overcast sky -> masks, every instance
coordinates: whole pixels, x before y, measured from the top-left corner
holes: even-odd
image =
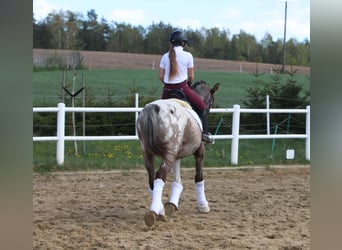
[[[274,39],[272,40],[283,39],[284,33],[285,5],[285,0],[213,0],[209,1],[205,0],[200,1],[196,0],[174,0],[170,1],[152,0],[128,0],[124,1],[110,0],[33,0],[33,11],[35,19],[39,21],[45,18],[51,11],[68,10],[81,14],[86,17],[89,10],[94,9],[98,17],[98,22],[103,18],[110,22],[122,22],[136,26],[141,25],[145,28],[152,24],[161,22],[184,29],[190,28],[195,30],[202,27],[209,28],[217,27],[221,29],[229,29],[231,36],[239,33],[241,29],[249,34],[254,35],[259,42],[262,39],[267,31]],[[286,39],[294,38],[301,42],[305,39],[310,39],[310,0],[287,0],[287,16]]]

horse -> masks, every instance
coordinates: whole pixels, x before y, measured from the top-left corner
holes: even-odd
[[[194,155],[196,172],[195,177],[195,185],[197,196],[197,210],[201,213],[208,213],[210,210],[204,191],[204,181],[202,169],[205,147],[202,141],[202,125],[198,116],[189,104],[174,98],[168,99],[161,99],[153,101],[145,105],[143,109],[139,114],[136,123],[137,131],[140,142],[144,160],[145,167],[148,173],[149,191],[152,200],[150,210],[145,214],[144,219],[145,224],[149,227],[154,226],[157,220],[167,221],[167,216],[171,216],[178,208],[179,201],[183,188],[180,173],[180,163],[182,158],[192,155]],[[190,86],[201,98],[205,103],[209,112],[214,100],[214,94],[219,88],[220,83],[216,83],[212,89],[204,81],[199,81]],[[162,194],[167,175],[173,169],[174,178],[171,188],[171,195],[168,203],[164,206],[162,202]],[[155,173],[154,156],[160,157],[162,160],[159,170]]]

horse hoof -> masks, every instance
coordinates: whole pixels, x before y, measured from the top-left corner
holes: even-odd
[[[150,211],[146,213],[144,217],[144,221],[145,223],[148,227],[152,227],[155,223],[157,219],[157,214],[155,212],[151,211]]]
[[[165,207],[165,211],[166,215],[170,217],[177,209],[175,205],[171,203],[167,203],[163,206]]]
[[[198,212],[201,213],[208,213],[210,210],[209,206],[198,206]]]
[[[160,221],[166,222],[167,220],[167,219],[166,215],[159,215],[157,220]]]

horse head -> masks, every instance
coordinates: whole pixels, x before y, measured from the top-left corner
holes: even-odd
[[[214,99],[214,95],[219,88],[220,84],[221,83],[216,83],[211,89],[210,87],[205,81],[201,80],[194,83],[190,86],[201,98],[203,100],[207,107],[207,109],[210,109],[212,107],[215,97]]]

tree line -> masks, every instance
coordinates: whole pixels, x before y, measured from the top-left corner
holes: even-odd
[[[85,50],[153,54],[163,54],[169,47],[169,37],[172,32],[180,28],[161,22],[152,24],[146,28],[141,26],[133,26],[127,23],[109,22],[103,18],[99,19],[94,9],[90,9],[87,13],[86,17],[79,13],[75,13],[71,11],[54,11],[48,14],[45,19],[38,21],[33,17],[33,47],[47,49]],[[185,30],[181,29],[186,35],[190,42],[188,49],[195,57],[202,58],[245,61],[276,64],[282,64],[283,42],[281,39],[274,41],[272,36],[267,31],[261,41],[257,41],[256,37],[242,30],[237,34],[231,35],[229,29],[209,28],[202,28],[194,30],[190,28]],[[296,66],[309,66],[310,62],[310,41],[307,39],[302,42],[297,41],[294,37],[286,41],[286,64]]]

